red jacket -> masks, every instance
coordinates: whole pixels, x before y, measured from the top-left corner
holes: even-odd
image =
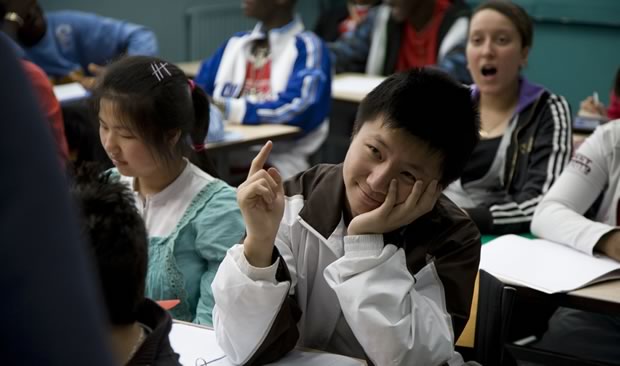
[[[60,105],[54,94],[51,83],[44,72],[35,64],[25,60],[21,61],[25,72],[30,80],[37,97],[39,104],[44,115],[50,123],[51,131],[54,138],[61,161],[64,163],[68,160],[68,146],[66,140],[64,129],[64,123]]]

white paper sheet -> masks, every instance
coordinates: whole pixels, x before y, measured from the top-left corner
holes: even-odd
[[[361,75],[347,75],[345,76],[340,76],[334,79],[332,83],[332,94],[335,96],[339,96],[343,97],[347,96],[352,97],[357,100],[361,100],[362,99],[385,79],[384,77],[369,76]]]
[[[497,277],[547,293],[568,292],[605,279],[620,278],[620,263],[606,257],[594,257],[564,245],[540,239],[532,240],[515,235],[504,235],[482,246],[480,267]]]
[[[174,322],[169,338],[173,349],[180,355],[180,363],[185,366],[202,366],[206,365],[211,366],[232,366],[216,342],[215,332],[211,329],[184,323]],[[313,366],[317,365],[328,366],[361,366],[366,364],[362,361],[347,357],[328,353],[302,351],[298,350],[293,350],[281,360],[274,364],[282,366]]]
[[[90,93],[80,84],[76,82],[72,83],[54,86],[53,89],[55,95],[59,102],[64,102],[77,99],[86,98]]]

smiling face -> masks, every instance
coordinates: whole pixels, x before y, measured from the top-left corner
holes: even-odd
[[[398,184],[396,204],[403,203],[411,192],[416,180],[423,180],[425,189],[432,180],[440,180],[442,159],[439,154],[431,150],[425,142],[401,129],[396,129],[385,126],[383,117],[379,117],[363,124],[351,143],[344,161],[343,170],[343,175],[346,192],[347,205],[352,217],[375,209],[381,205],[386,197],[391,180],[396,179]]]
[[[160,165],[154,157],[146,144],[139,138],[124,124],[119,120],[118,111],[112,102],[105,99],[100,100],[99,121],[99,132],[102,145],[107,154],[122,175],[134,177],[147,177],[155,175],[160,169]]]
[[[522,47],[522,40],[516,27],[512,21],[502,14],[492,9],[485,9],[478,12],[472,17],[466,53],[467,57],[468,68],[476,84],[480,90],[481,94],[497,94],[506,93],[511,88],[518,88],[518,82],[520,70],[527,62],[529,47]]]

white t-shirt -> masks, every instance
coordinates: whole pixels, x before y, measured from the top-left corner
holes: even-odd
[[[619,223],[620,197],[620,120],[614,120],[601,126],[582,144],[573,157],[570,163],[546,195],[536,210],[531,227],[532,233],[539,237],[571,246],[585,253],[592,254],[594,246],[604,234],[618,227]],[[583,216],[602,194],[602,200],[592,220],[588,219]]]

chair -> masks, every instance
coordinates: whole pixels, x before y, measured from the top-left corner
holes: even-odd
[[[472,302],[472,310],[470,314],[470,319],[457,343],[457,348],[465,357],[486,365],[498,366],[507,364],[508,359],[505,358],[505,344],[507,337],[507,331],[516,293],[515,289],[508,286],[484,270],[479,270],[474,291],[474,298]]]
[[[484,365],[502,365],[505,361],[505,344],[507,336],[507,329],[509,324],[516,293],[516,289],[508,286],[484,270],[479,270],[479,277],[478,317],[477,318],[474,344],[475,360]]]

